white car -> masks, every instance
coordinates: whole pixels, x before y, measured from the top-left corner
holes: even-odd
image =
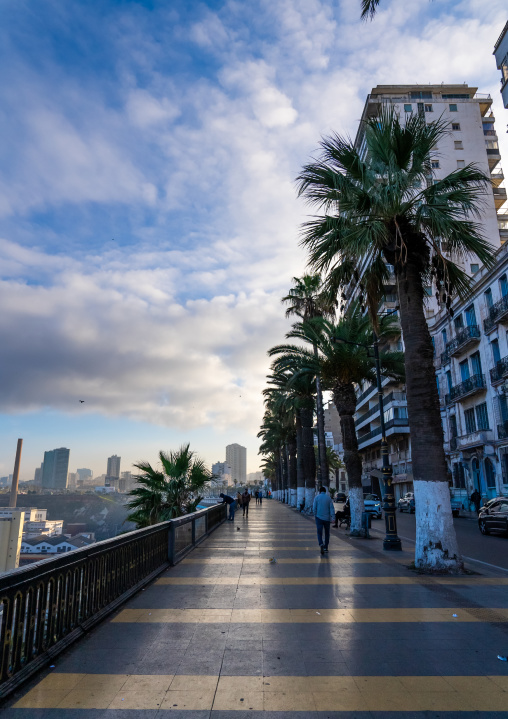
[[[378,519],[382,517],[382,506],[381,501],[377,495],[373,494],[364,494],[364,505],[365,511],[373,515],[373,517],[378,518]]]

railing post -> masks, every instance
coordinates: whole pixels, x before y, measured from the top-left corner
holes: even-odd
[[[192,537],[192,545],[194,548],[195,544],[195,519],[192,519],[191,525]]]
[[[169,526],[168,533],[168,560],[172,566],[174,564],[175,538],[175,527],[172,521]]]

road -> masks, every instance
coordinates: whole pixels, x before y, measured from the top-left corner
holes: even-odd
[[[465,557],[489,564],[504,568],[508,571],[508,538],[499,535],[482,536],[479,530],[476,519],[463,517],[454,518],[454,524],[461,553]],[[415,520],[415,515],[397,512],[396,516],[398,533],[403,542],[409,543],[408,539],[414,542],[416,533]],[[372,530],[384,533],[384,517],[383,520],[372,520]]]

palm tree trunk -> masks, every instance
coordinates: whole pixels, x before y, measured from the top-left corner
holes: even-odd
[[[362,461],[358,449],[358,444],[354,419],[354,414],[356,410],[356,396],[353,384],[335,386],[333,392],[334,403],[339,414],[344,452],[344,461],[348,475],[351,516],[350,535],[355,536],[361,536],[361,517],[364,510],[363,490],[361,478],[362,472]]]
[[[286,442],[282,451],[283,463],[283,496],[282,501],[287,504],[287,499],[289,484],[289,470],[288,451],[288,447]]]
[[[327,460],[324,421],[324,415],[323,400],[321,384],[319,373],[316,373],[316,391],[317,423],[318,447],[319,464],[318,481],[324,486],[329,487],[329,482],[328,465]],[[315,358],[318,359],[318,351],[317,346],[314,342],[313,349]]]
[[[296,505],[298,509],[305,500],[305,485],[304,462],[303,437],[301,414],[301,410],[299,408],[296,413],[295,423],[296,427],[297,462],[297,488]]]
[[[275,453],[276,461],[276,473],[275,484],[276,482],[275,491],[275,498],[280,499],[282,483],[281,479],[282,475],[282,461],[280,449],[277,449]]]
[[[420,273],[415,258],[409,257],[405,267],[396,266],[398,292],[401,322],[405,351],[405,360],[407,399],[411,440],[416,516],[416,533],[415,566],[424,569],[456,572],[463,568],[453,524],[444,448],[444,442],[433,358],[434,351],[424,312],[424,295]]]
[[[301,411],[303,454],[303,458],[305,485],[305,510],[311,512],[315,495],[316,462],[314,449],[313,426],[313,410],[309,408],[302,408]]]
[[[288,447],[288,477],[289,481],[288,504],[292,507],[296,507],[297,483],[297,454],[296,431],[293,436],[289,439],[287,447]]]

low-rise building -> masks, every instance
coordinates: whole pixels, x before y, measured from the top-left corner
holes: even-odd
[[[79,548],[90,545],[94,542],[82,536],[68,538],[63,536],[57,537],[52,537],[40,536],[27,539],[23,539],[21,545],[21,555],[30,554],[42,555],[51,554],[57,554],[72,551]]]

